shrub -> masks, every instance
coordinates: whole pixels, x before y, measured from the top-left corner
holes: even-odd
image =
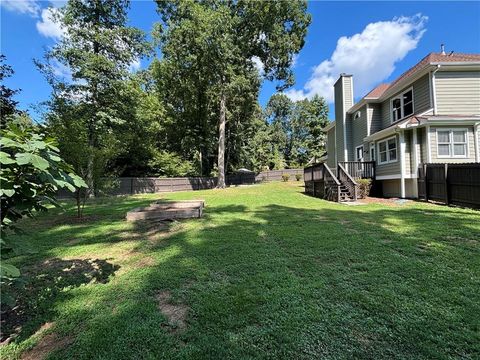
[[[296,181],[300,181],[302,179],[302,175],[301,174],[297,174],[295,175]]]
[[[372,180],[370,179],[359,179],[357,180],[356,180],[359,185],[359,192],[358,197],[362,199],[368,196],[369,196],[372,184]]]
[[[282,181],[284,182],[288,182],[288,181],[290,177],[290,175],[288,174],[282,174]]]

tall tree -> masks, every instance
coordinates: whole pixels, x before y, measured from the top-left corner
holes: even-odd
[[[61,135],[60,147],[65,154],[72,154],[76,159],[65,159],[78,167],[76,171],[84,176],[90,189],[95,192],[99,189],[99,178],[105,172],[106,158],[111,151],[106,149],[111,142],[113,128],[125,121],[121,102],[124,80],[128,75],[131,63],[147,52],[148,48],[143,32],[135,28],[127,26],[127,10],[129,6],[129,0],[69,0],[65,6],[55,13],[55,19],[66,33],[62,38],[45,56],[46,62],[37,64],[46,75],[53,87],[51,123],[54,132]],[[65,78],[59,78],[55,76],[54,66],[65,66],[72,75]],[[80,153],[85,155],[80,162],[78,148],[84,149]]]
[[[325,150],[325,135],[323,128],[329,123],[328,116],[328,105],[324,98],[320,97],[319,95],[315,95],[312,99],[306,99],[296,102],[294,115],[292,121],[292,156],[291,160],[298,165],[304,164],[312,159],[321,157]]]
[[[0,128],[5,128],[8,121],[12,116],[21,113],[17,108],[18,102],[12,98],[20,91],[17,89],[11,89],[5,85],[5,79],[10,77],[15,73],[10,65],[6,64],[6,56],[2,54],[0,57],[0,115],[1,119],[0,124]]]
[[[258,91],[259,81],[254,64],[255,58],[263,63],[263,78],[280,82],[279,89],[293,84],[293,74],[290,68],[294,54],[298,53],[303,46],[307,28],[310,22],[310,16],[306,11],[306,2],[284,0],[275,2],[214,0],[199,2],[188,0],[165,1],[157,0],[158,10],[162,18],[158,33],[165,62],[171,70],[179,75],[179,82],[183,81],[182,75],[194,72],[201,83],[196,89],[200,90],[213,110],[212,115],[216,114],[218,121],[218,188],[225,188],[225,144],[227,119],[232,114],[230,110],[238,94],[247,91],[253,92]]]

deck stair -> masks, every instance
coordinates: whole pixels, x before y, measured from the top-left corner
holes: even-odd
[[[363,178],[369,178],[374,179],[375,173],[375,166],[374,162],[339,162],[336,168],[332,169],[325,163],[321,163],[315,164],[304,169],[305,190],[308,194],[328,200],[338,202],[342,202],[357,201],[359,192],[359,185],[356,180]]]

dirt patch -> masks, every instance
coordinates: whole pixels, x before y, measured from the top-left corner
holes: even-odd
[[[44,224],[48,227],[58,225],[67,225],[86,224],[95,222],[102,219],[106,218],[105,216],[95,215],[85,215],[80,218],[75,215],[65,215],[59,214],[58,216],[42,219],[42,224]]]
[[[149,256],[142,256],[142,258],[140,259],[135,263],[134,264],[135,267],[142,268],[151,267],[156,265],[157,263],[153,257]]]
[[[398,198],[382,198],[370,197],[366,197],[366,198],[358,200],[358,202],[368,204],[378,204],[390,206],[401,206],[406,204],[411,203],[411,200],[402,199]]]
[[[173,333],[177,332],[182,331],[186,328],[186,317],[189,309],[187,305],[181,304],[173,304],[171,301],[171,293],[168,291],[162,291],[156,294],[156,298],[159,308],[163,315],[167,318],[168,322],[169,331]]]
[[[23,353],[20,360],[41,360],[46,359],[48,355],[54,351],[66,348],[73,342],[73,337],[66,337],[60,338],[57,334],[53,333],[49,333],[41,338],[41,340],[31,349]]]

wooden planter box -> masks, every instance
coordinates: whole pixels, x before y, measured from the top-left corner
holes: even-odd
[[[148,220],[169,220],[191,218],[199,218],[202,216],[205,200],[186,200],[184,201],[159,201],[154,203],[147,207],[137,208],[127,212],[126,219],[127,221]]]

